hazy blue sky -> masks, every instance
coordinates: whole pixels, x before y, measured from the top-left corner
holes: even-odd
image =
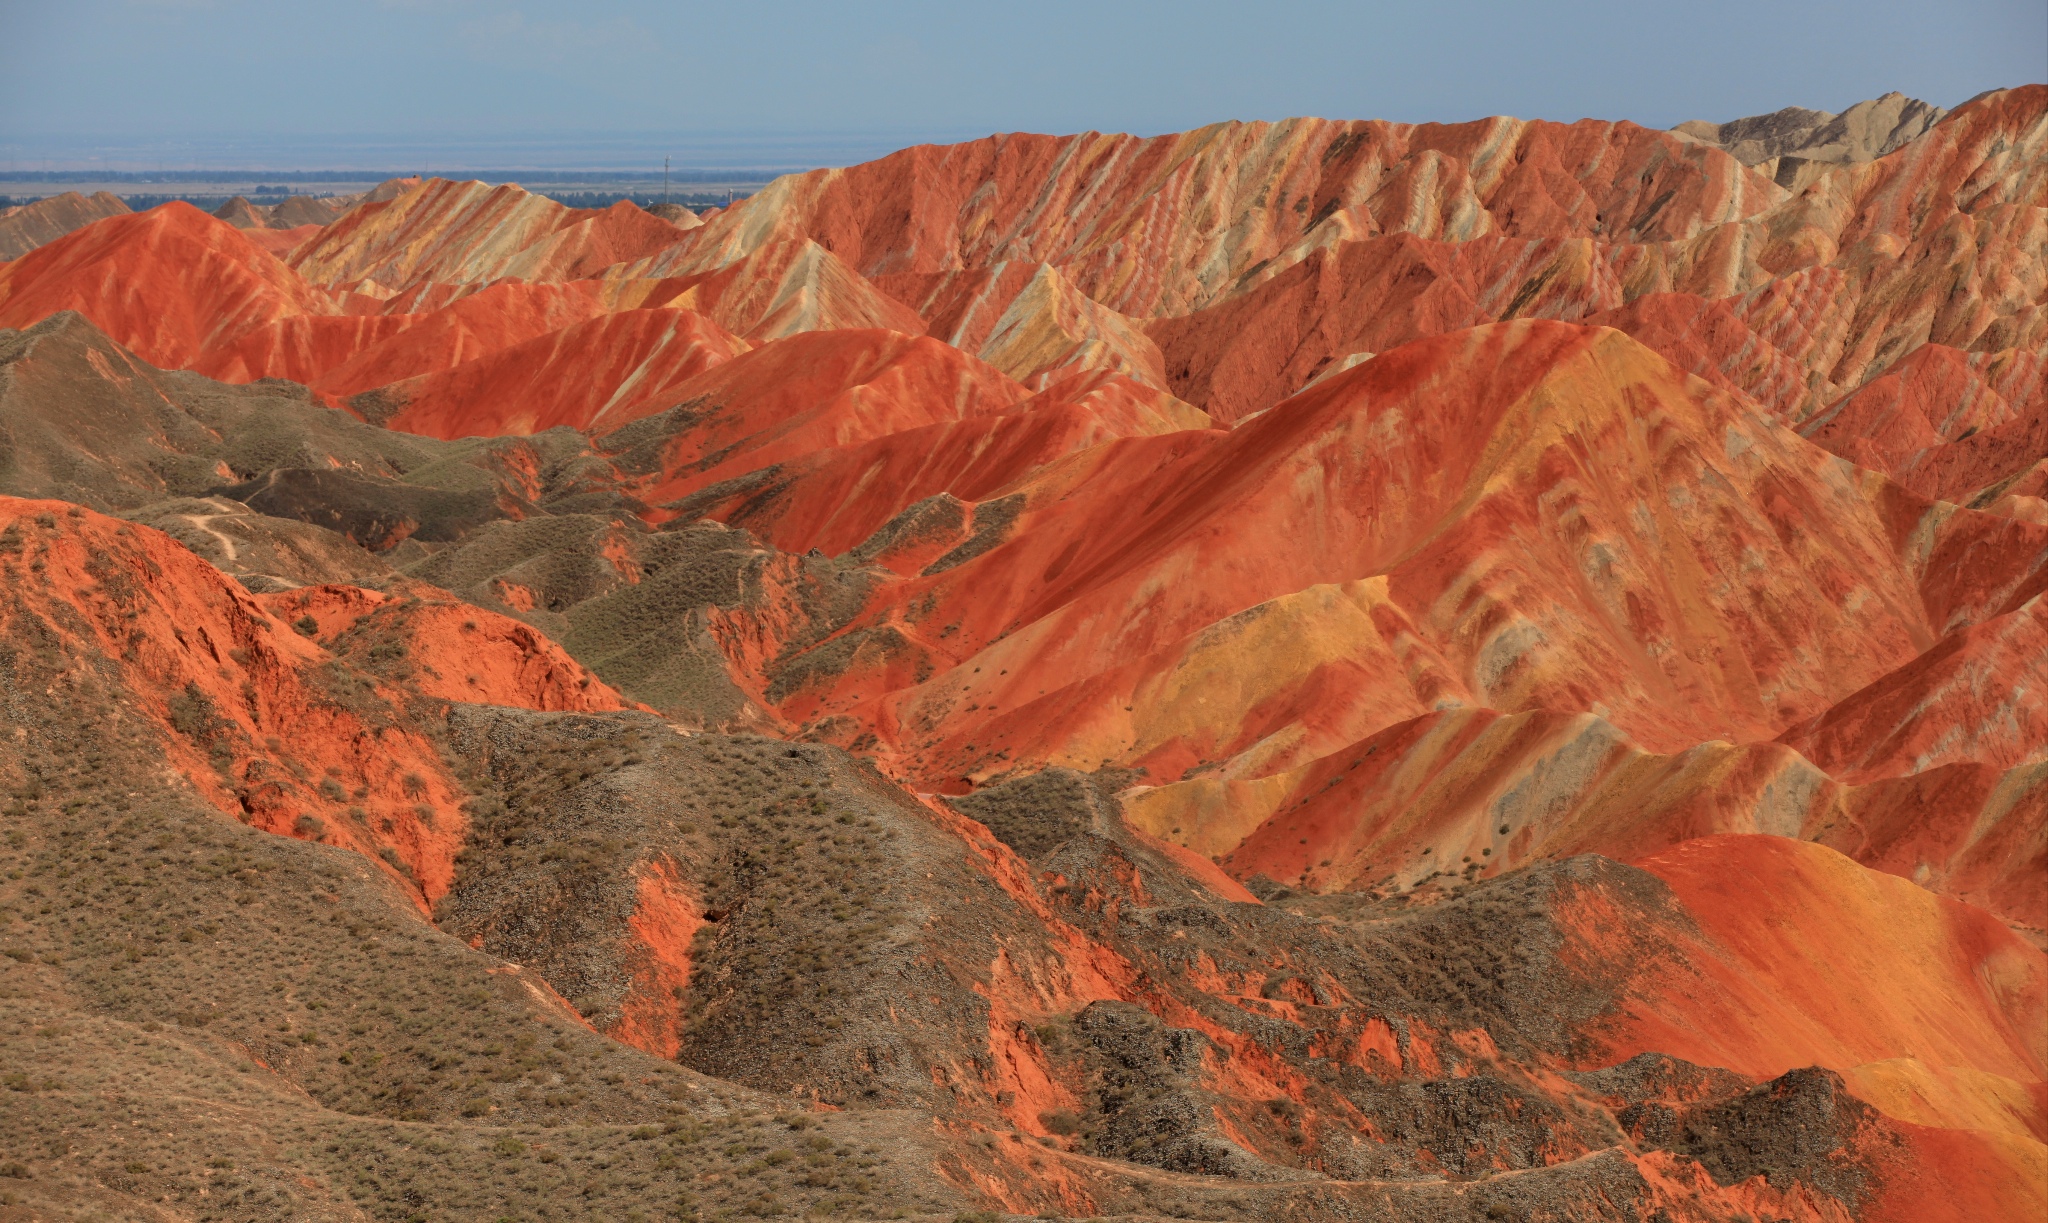
[[[350,148],[415,145],[542,164],[598,134],[617,136],[615,162],[674,146],[688,159],[778,150],[816,161],[818,148],[968,136],[995,130],[1173,130],[1221,119],[1298,115],[1455,120],[1500,113],[1565,120],[1594,115],[1665,126],[1690,117],[1724,119],[1795,104],[1832,110],[1893,88],[1948,106],[1986,88],[2048,78],[2048,5],[2042,0],[1732,0],[1722,3],[1598,0],[1515,3],[1445,0],[1432,4],[1090,0],[827,3],[816,0],[548,4],[491,0],[0,0],[0,143],[19,157],[92,147]]]

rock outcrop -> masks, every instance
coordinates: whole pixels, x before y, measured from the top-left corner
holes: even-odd
[[[1941,111],[1903,98],[1656,132],[1626,123],[1235,122],[1160,137],[1003,135],[787,177],[723,210],[571,209],[513,186],[396,179],[359,200],[120,213],[36,238],[0,275],[0,982],[37,1027],[0,1029],[5,1085],[40,1097],[62,1142],[0,1110],[1,1168],[45,1214],[215,1212],[458,1217],[917,1213],[1265,1219],[1967,1220],[2041,1215],[2048,982],[2048,383],[2048,86],[2022,86]],[[141,1102],[153,1134],[216,1130],[271,1188],[183,1170],[186,1148],[107,1121],[106,1101]],[[249,1057],[277,1079],[188,1118]],[[59,1030],[96,1069],[49,1071]]]

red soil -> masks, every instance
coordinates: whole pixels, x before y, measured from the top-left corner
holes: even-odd
[[[1864,868],[1823,847],[1772,837],[1716,837],[1693,841],[1640,863],[1667,884],[1698,934],[1670,931],[1671,957],[1643,966],[1621,1013],[1606,1026],[1607,1059],[1651,1049],[1764,1079],[1806,1064],[1841,1069],[1896,1058],[1916,1058],[1931,1065],[1969,1068],[2024,1083],[2039,1083],[2048,1067],[2048,959],[1982,912]],[[1599,954],[1598,913],[1587,912],[1583,954]]]
[[[1328,381],[1234,432],[1123,439],[1075,456],[1019,486],[1028,504],[1005,543],[952,570],[892,587],[860,623],[906,631],[938,668],[930,680],[877,699],[878,677],[854,671],[785,702],[784,713],[802,719],[849,711],[898,745],[900,768],[931,780],[994,769],[1002,757],[1078,764],[1156,762],[1154,778],[1217,761],[1270,734],[1287,713],[1371,692],[1384,713],[1335,716],[1325,751],[1448,697],[1504,709],[1595,709],[1653,751],[1676,751],[1708,738],[1771,738],[1914,658],[1960,619],[1995,612],[2037,580],[2046,535],[1986,515],[1937,515],[1911,497],[1844,478],[1809,446],[1612,331],[1522,322],[1420,341]],[[1372,619],[1371,636],[1345,629],[1328,655],[1279,660],[1239,614],[1310,587],[1378,576],[1386,583],[1315,615]],[[1171,676],[1184,660],[1243,633],[1250,651],[1224,704],[1188,711]],[[1337,660],[1389,682],[1320,685]],[[1163,755],[1176,716],[1195,720],[1202,738]],[[1969,580],[1952,580],[1967,551]]]
[[[295,623],[308,616],[318,624],[317,637],[332,644],[351,635],[366,643],[397,639],[411,668],[404,685],[420,695],[441,700],[555,711],[610,711],[637,707],[576,663],[560,647],[529,625],[453,599],[430,586],[414,585],[402,596],[347,586],[319,586],[256,597],[279,622]]]
[[[429,738],[388,713],[413,700],[484,700],[533,708],[620,709],[618,696],[526,626],[452,603],[421,605],[343,586],[258,599],[162,533],[58,502],[0,498],[0,535],[12,543],[0,556],[14,600],[0,608],[0,626],[8,635],[41,634],[79,666],[112,665],[192,787],[228,815],[263,829],[354,848],[393,870],[428,907],[447,889],[464,834],[463,791]],[[366,629],[366,636],[397,636],[420,673],[402,682],[351,666],[345,638]],[[314,620],[311,635],[281,617],[287,612]],[[477,623],[467,645],[452,624],[457,618]],[[30,582],[23,566],[41,564]]]
[[[222,347],[262,324],[339,313],[327,294],[310,286],[241,231],[189,205],[177,201],[142,213],[116,216],[75,231],[0,268],[0,326],[23,328],[62,310],[78,310],[112,338],[161,368],[205,368]],[[374,329],[384,320],[322,320],[349,330]]]
[[[0,328],[75,309],[148,362],[236,381],[288,376],[369,419],[433,437],[611,430],[670,408],[653,471],[618,479],[654,521],[717,516],[772,544],[751,602],[703,618],[763,723],[855,746],[910,786],[954,792],[1040,765],[1144,770],[1126,806],[1138,849],[1231,900],[1258,874],[1312,890],[1435,891],[1541,860],[1594,851],[1643,865],[1672,889],[1666,910],[1582,896],[1564,955],[1589,971],[1654,941],[1592,1047],[1603,1064],[1648,1049],[1758,1077],[1827,1065],[1897,1124],[1860,1218],[2027,1217],[2039,1209],[2044,962],[2000,922],[2048,930],[2048,637],[2039,596],[2048,585],[2048,267],[2039,258],[2048,175],[2048,85],[1985,94],[1903,149],[1786,191],[1718,151],[1625,123],[1238,123],[1156,138],[1003,136],[792,177],[684,229],[623,205],[595,213],[482,183],[396,183],[318,232],[240,230],[181,204],[95,221],[0,265]],[[47,502],[0,501],[5,629],[115,667],[195,788],[237,819],[358,849],[437,898],[463,836],[459,787],[405,710],[459,699],[575,711],[630,705],[530,627],[418,589],[387,595],[337,586],[254,598],[156,533]],[[1137,1000],[1228,1051],[1206,1071],[1224,1131],[1257,1148],[1263,1100],[1311,1098],[1298,1067],[1146,982],[1117,952],[1060,917],[1026,864],[975,824],[935,811],[1032,933],[968,975],[988,1002],[987,1059],[947,1071],[988,1091],[1023,1136],[1081,1097],[1024,1031],[1097,999]],[[622,1038],[673,1055],[698,909],[659,863],[640,877]],[[1346,1016],[1315,1037],[1333,1060],[1368,1069],[1405,1056],[1426,1073],[1496,1055],[1490,1035]],[[1669,1200],[1752,1214],[1840,1219],[1833,1205],[1650,1154],[1638,1163]],[[859,556],[866,602],[834,638],[790,656],[814,618],[801,555]],[[1223,1004],[1296,1023],[1322,1005],[1314,992],[1191,966],[1186,979]],[[1144,871],[1118,850],[1072,888],[1096,914],[1152,904]],[[1026,1202],[1022,1156],[977,1173],[995,1199]],[[504,457],[505,478],[540,496],[536,447]]]
[[[382,313],[405,322],[403,330],[382,341],[353,353],[346,361],[320,369],[308,385],[334,399],[407,379],[450,370],[462,364],[602,316],[607,311],[594,287],[586,283],[544,284],[504,281],[467,293],[431,309],[422,301],[417,312],[393,313],[388,305]]]
[[[683,1035],[682,1010],[677,1004],[690,981],[692,937],[705,923],[700,906],[671,865],[657,858],[638,879],[636,910],[628,922],[634,938],[633,982],[620,1006],[621,1016],[608,1032],[613,1038],[663,1058],[675,1058]]]
[[[2048,454],[2048,389],[2040,356],[2020,351],[1964,353],[1937,343],[1920,347],[1812,421],[1802,430],[1815,441],[1861,466],[1883,471],[1924,495],[1966,504],[1974,493],[2006,482]]]
[[[673,401],[697,401],[689,431],[677,435],[664,452],[664,474],[645,496],[650,502],[671,500],[739,474],[834,447],[845,447],[926,425],[1004,412],[1029,397],[1027,391],[994,369],[936,340],[887,331],[848,330],[806,333],[750,352],[675,386]]]
[[[1154,436],[1207,425],[1206,416],[1160,392],[1117,375],[1089,372],[1073,376],[998,413],[904,429],[870,440],[797,454],[778,466],[775,479],[784,489],[774,500],[757,504],[744,491],[704,512],[744,526],[788,552],[819,549],[836,556],[860,544],[899,512],[923,498],[944,493],[969,501],[992,500],[1058,459],[1121,437]],[[913,552],[894,552],[881,561],[908,576],[959,540]],[[728,466],[752,467],[758,461],[750,458]]]
[[[0,209],[0,262],[15,259],[39,246],[103,218],[131,212],[128,205],[117,196],[103,191],[87,196],[72,190],[27,204]]]
[[[1837,778],[1853,782],[1917,773],[1947,764],[1973,762],[2001,768],[2048,759],[2048,612],[2037,594],[2013,612],[1961,629],[1915,659],[1811,720],[1789,729],[1780,739]]]
[[[495,349],[458,365],[392,383],[381,392],[386,404],[400,408],[386,423],[393,429],[444,438],[534,433],[561,426],[593,431],[609,430],[686,400],[689,380],[747,350],[747,345],[705,317],[688,310],[654,309],[606,313],[579,324],[548,331],[524,342]]]
[[[581,279],[673,244],[684,232],[624,200],[604,210],[576,210],[513,186],[430,179],[387,200],[369,202],[352,209],[293,255],[293,266],[310,282],[341,287],[375,286],[383,295],[426,283],[487,282],[508,276],[545,281]]]
[[[244,230],[250,241],[282,259],[287,259],[292,251],[320,232],[323,227],[315,222],[284,229],[257,228]]]

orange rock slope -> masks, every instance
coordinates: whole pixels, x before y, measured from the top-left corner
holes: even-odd
[[[1010,723],[1036,736],[1079,735],[1063,764],[1152,763],[1169,776],[1261,747],[1270,756],[1279,725],[1233,726],[1233,711],[1283,717],[1284,692],[1346,656],[1381,680],[1331,686],[1415,714],[1447,699],[1510,708],[1595,709],[1647,744],[1669,751],[1706,738],[1769,738],[1919,655],[1961,619],[1993,614],[2038,589],[2044,536],[2034,527],[1927,504],[1820,452],[1733,397],[1711,391],[1617,332],[1531,322],[1484,328],[1407,346],[1320,385],[1232,432],[1180,433],[1101,446],[1016,486],[1026,501],[1003,544],[955,568],[895,588],[850,631],[892,631],[922,648],[940,672],[864,714],[933,776],[977,760],[994,769]],[[1157,686],[1191,652],[1222,650],[1272,616],[1298,621],[1282,635],[1312,652],[1279,672],[1267,662],[1214,696]],[[857,671],[808,698],[821,715],[878,699]],[[1967,547],[1985,564],[1964,593],[1941,564],[1946,546]],[[1151,704],[1216,742],[1176,749],[1170,725],[1148,726]],[[1356,624],[1320,648],[1299,618]]]
[[[36,247],[103,218],[131,212],[127,204],[118,197],[103,191],[88,197],[77,192],[66,192],[28,204],[0,209],[0,261],[16,259]]]
[[[349,587],[316,588],[257,598],[166,535],[64,503],[0,497],[0,562],[9,595],[0,608],[0,636],[59,652],[73,668],[113,667],[137,705],[128,714],[158,725],[180,772],[200,794],[226,813],[265,830],[354,848],[387,865],[429,906],[446,889],[464,836],[464,791],[412,710],[458,699],[543,709],[599,710],[625,708],[620,697],[527,626],[451,601],[429,587],[398,598]]]
[[[929,1070],[981,1119],[1047,1151],[1097,1082],[1046,1043],[1096,1003],[1135,1007],[1226,1052],[1184,1072],[1231,1145],[1277,1167],[1373,1168],[1322,1154],[1393,1124],[1319,1088],[1350,1071],[1441,1081],[1510,1062],[1551,1103],[1599,1095],[1579,1079],[1655,1053],[1732,1073],[1760,1110],[1825,1096],[1862,1188],[1842,1192],[1682,1155],[1637,1096],[1612,1097],[1629,1173],[1689,1217],[2015,1218],[2043,1203],[2043,940],[2048,938],[2048,308],[2048,85],[1987,92],[1883,152],[1767,175],[1703,140],[1619,123],[1230,123],[1162,137],[1005,135],[789,177],[704,218],[568,208],[513,187],[433,180],[390,184],[289,246],[179,204],[95,221],[0,264],[0,328],[74,310],[145,362],[237,383],[284,376],[370,424],[442,440],[574,430],[504,447],[520,489],[474,537],[407,541],[403,561],[492,611],[406,580],[251,596],[163,536],[49,502],[3,502],[10,573],[41,565],[0,613],[84,656],[117,661],[194,786],[240,819],[375,854],[436,901],[464,837],[459,783],[419,720],[449,702],[588,712],[648,702],[681,724],[761,729],[858,753],[1006,915],[1001,956],[947,970],[986,1004],[973,1049]],[[1541,878],[1558,974],[1599,1003],[1549,1043],[1365,1003],[1294,951],[1167,953],[1117,923],[1189,895],[1252,923],[1258,896],[1373,906],[1369,935]],[[681,879],[653,873],[618,938],[651,969],[616,1035],[687,1057],[693,940],[718,936]],[[1062,768],[1120,795],[1081,849],[1031,847],[989,797]],[[948,1173],[1010,1207],[1090,1202],[1099,1170],[1043,1171],[1022,1147]],[[1545,1165],[1593,1157],[1589,1139],[1559,1122]],[[1656,1107],[1704,1119],[1707,1096],[1677,1092]],[[1291,1026],[1295,1037],[1255,1037],[1242,1016]]]
[[[693,308],[751,342],[846,326],[932,332],[1036,386],[1081,369],[1109,369],[1170,390],[1226,422],[1269,405],[1336,363],[1434,332],[1515,316],[1588,317],[1661,293],[1698,299],[1685,309],[1731,311],[1699,350],[1694,326],[1639,320],[1646,339],[1684,364],[1742,359],[1723,375],[1801,420],[1846,395],[1924,342],[2021,360],[2042,347],[2038,245],[2043,87],[2033,86],[1981,96],[1885,157],[1826,170],[1794,195],[1710,144],[1626,124],[1487,121],[1450,126],[1310,121],[1220,125],[1163,138],[1003,136],[947,148],[915,148],[864,166],[793,176],[701,223],[672,224],[626,205],[581,213],[510,186],[403,180],[383,188],[289,251],[287,262],[320,301],[269,302],[233,318],[210,277],[162,276],[155,312],[206,318],[204,334],[157,338],[111,285],[36,292],[37,265],[0,290],[0,320],[17,326],[69,304],[150,360],[242,378],[286,376],[309,382],[455,297],[499,281],[596,284],[604,309]],[[183,234],[180,262],[199,267],[192,245],[251,264],[249,231]],[[91,260],[146,264],[167,236],[132,233]],[[482,431],[515,431],[548,413],[515,405]],[[427,356],[349,394],[453,363]],[[330,313],[379,323],[312,321]]]

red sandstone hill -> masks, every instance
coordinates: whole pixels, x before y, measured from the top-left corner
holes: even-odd
[[[579,279],[669,245],[682,235],[676,226],[623,201],[605,210],[576,210],[510,185],[496,187],[435,179],[386,200],[367,202],[353,209],[293,253],[292,265],[311,282],[338,287],[369,287],[380,296],[426,283],[460,284],[512,278],[547,281]]]
[[[0,210],[0,262],[16,259],[37,247],[100,219],[131,212],[125,202],[108,192],[99,192],[89,197],[76,192],[66,192],[28,204]]]
[[[332,586],[250,601],[161,536],[53,502],[10,502],[0,561],[13,577],[9,638],[39,640],[54,678],[91,672],[127,691],[176,772],[242,822],[384,857],[480,955],[508,953],[620,1041],[858,1112],[861,1098],[934,1109],[962,1131],[1011,1137],[921,1150],[952,1183],[1016,1210],[1120,1208],[1146,1191],[1118,1166],[1199,1172],[1241,1194],[1276,1181],[1322,1215],[1391,1191],[1393,1209],[1421,1211],[1444,1173],[1519,1172],[1537,1202],[1571,1203],[1591,1176],[1604,1194],[1688,1219],[1761,1203],[1788,1217],[1954,1217],[2027,1208],[2026,1162],[2044,1127],[2036,1098],[2048,963],[1988,916],[1865,871],[1823,847],[1759,836],[1692,840],[1635,868],[1579,857],[1516,877],[1503,910],[1484,886],[1433,905],[1298,913],[1262,904],[1099,809],[1103,793],[1050,773],[960,802],[979,822],[905,795],[826,748],[775,748],[809,784],[766,805],[733,807],[735,825],[836,828],[850,847],[881,831],[892,846],[825,903],[766,874],[736,893],[721,850],[680,829],[765,758],[748,741],[676,736],[651,718],[601,714],[619,701],[530,631],[417,591],[400,597]],[[916,953],[950,974],[929,1000],[842,979],[836,1028],[763,1061],[730,1054],[802,1018],[805,1001],[731,976],[751,947],[781,947],[798,963],[833,904],[887,925],[923,912]],[[628,901],[536,925],[521,896],[551,859],[600,873],[624,848]],[[1382,1111],[1477,1084],[1495,1101],[1480,1115],[1420,1113],[1396,1130]],[[1075,833],[1025,859],[990,830],[1032,846],[1019,821],[1079,819]],[[1445,973],[1413,958],[1421,948],[1463,945],[1484,930],[1511,952],[1469,951]],[[1144,1108],[1105,1104],[1105,1072],[1146,1088]],[[1976,1174],[1934,1215],[1927,1198],[1958,1162]],[[596,964],[614,964],[625,985],[616,1003],[589,996]],[[561,816],[602,810],[611,840],[595,844]],[[442,734],[473,771],[451,777],[427,745]],[[1487,979],[1537,971],[1546,1003]],[[1104,1110],[1083,1153],[1068,1120]],[[880,929],[866,923],[835,935],[866,949]],[[1830,1121],[1819,1133],[1789,1127],[1817,1108]],[[912,1008],[921,1021],[907,1031],[882,1019]],[[457,786],[487,801],[455,809]]]
[[[848,632],[889,635],[937,671],[905,691],[857,664],[793,706],[806,718],[855,709],[929,777],[1000,768],[1004,759],[1149,766],[1157,776],[1221,764],[1270,736],[1348,689],[1377,704],[1397,693],[1406,716],[1451,699],[1507,708],[1597,709],[1646,743],[1673,750],[1707,738],[1768,738],[1918,655],[1958,623],[1997,612],[2041,583],[2045,538],[2033,527],[1933,507],[1852,470],[1731,397],[1713,392],[1616,332],[1527,322],[1479,329],[1405,347],[1318,386],[1237,430],[1115,442],[1014,486],[1024,503],[999,543],[968,561],[895,588]],[[1353,616],[1356,630],[1327,629],[1334,654],[1311,653],[1279,670],[1271,648],[1318,639],[1305,621],[1261,645],[1258,607],[1349,583],[1364,585],[1307,616]],[[1171,673],[1209,655],[1191,674],[1215,675],[1232,638],[1244,639],[1249,669],[1196,716]],[[1984,564],[1961,605],[1939,541],[1952,533]],[[1330,685],[1330,666],[1363,668],[1356,684]],[[1905,543],[1916,531],[1932,532],[1925,558]]]
[[[493,348],[458,364],[377,384],[356,407],[396,430],[442,438],[533,433],[561,425],[589,431],[611,430],[687,398],[693,377],[748,350],[747,344],[704,316],[681,308],[607,311],[580,323],[542,332],[525,341]],[[560,388],[541,400],[533,395],[536,387]],[[322,385],[340,387],[339,379],[329,377]],[[450,313],[476,298],[464,298]]]
[[[462,839],[459,784],[427,738],[392,715],[411,701],[480,700],[543,709],[619,709],[619,696],[525,626],[441,599],[430,588],[399,599],[347,588],[323,588],[258,599],[165,535],[58,502],[0,498],[0,526],[13,594],[4,610],[6,635],[80,660],[119,658],[125,686],[137,702],[130,714],[162,728],[169,759],[202,795],[226,812],[269,831],[346,846],[391,863],[428,905],[445,889]],[[378,673],[372,653],[411,660],[402,681]]]
[[[1153,382],[1228,422],[1271,405],[1345,359],[1437,332],[1507,317],[1604,317],[1649,295],[1681,294],[1713,327],[1661,311],[1614,320],[1690,368],[1725,379],[1803,422],[1926,342],[2018,360],[2040,349],[2037,271],[2024,256],[2041,161],[2043,90],[2031,87],[1980,97],[1885,157],[1828,170],[1793,197],[1716,148],[1623,124],[1556,125],[1499,120],[1451,127],[1321,123],[1227,125],[1172,137],[1002,137],[946,149],[913,149],[865,166],[793,177],[686,230],[625,206],[586,216],[514,188],[430,181],[368,199],[291,252],[290,265],[327,295],[262,307],[266,321],[217,300],[221,286],[171,275],[151,313],[206,318],[205,332],[166,347],[113,299],[97,306],[76,287],[41,291],[18,271],[0,291],[0,318],[20,327],[58,308],[76,308],[148,359],[240,380],[270,375],[313,381],[457,296],[500,280],[601,284],[602,309],[689,307],[753,342],[840,326],[927,329],[1037,386],[1083,368],[1105,369]],[[147,261],[150,239],[136,234],[134,254],[73,257]],[[1957,285],[1968,308],[1935,302],[1941,284]],[[215,251],[239,249],[218,234],[184,239]],[[1037,178],[1049,185],[1036,195],[994,187]],[[382,386],[342,374],[341,395]],[[413,364],[387,381],[446,367]],[[379,322],[308,319],[333,312]]]
[[[621,1145],[719,1210],[851,1210],[881,1183],[837,1161],[887,1149],[916,1208],[1223,1218],[2027,1218],[2043,1209],[2048,806],[2043,222],[2048,86],[1998,91],[1817,161],[1623,123],[1232,123],[1164,137],[1007,135],[786,178],[707,218],[568,208],[508,185],[400,180],[300,235],[170,205],[43,234],[0,274],[0,668],[29,700],[0,704],[0,769],[22,863],[0,896],[37,939],[38,998],[137,997],[86,973],[114,945],[38,899],[166,803],[187,802],[398,886],[376,911],[634,1063],[597,1090]],[[375,1116],[459,1126],[585,1106],[507,1027],[469,1043],[519,1053],[487,1073],[437,1051],[411,1079],[346,1081],[413,1047],[386,1033],[337,1053],[236,1017],[221,1032],[302,1090]],[[793,1108],[787,1150],[734,1137],[690,1153],[737,1102]],[[669,1081],[677,1062],[707,1077],[664,1107],[602,1093]],[[351,928],[334,979],[396,961]],[[108,962],[195,954],[193,923]],[[66,759],[90,709],[122,747]],[[269,886],[238,870],[224,905],[255,905]],[[517,1187],[484,1213],[521,1213],[541,1191]]]

